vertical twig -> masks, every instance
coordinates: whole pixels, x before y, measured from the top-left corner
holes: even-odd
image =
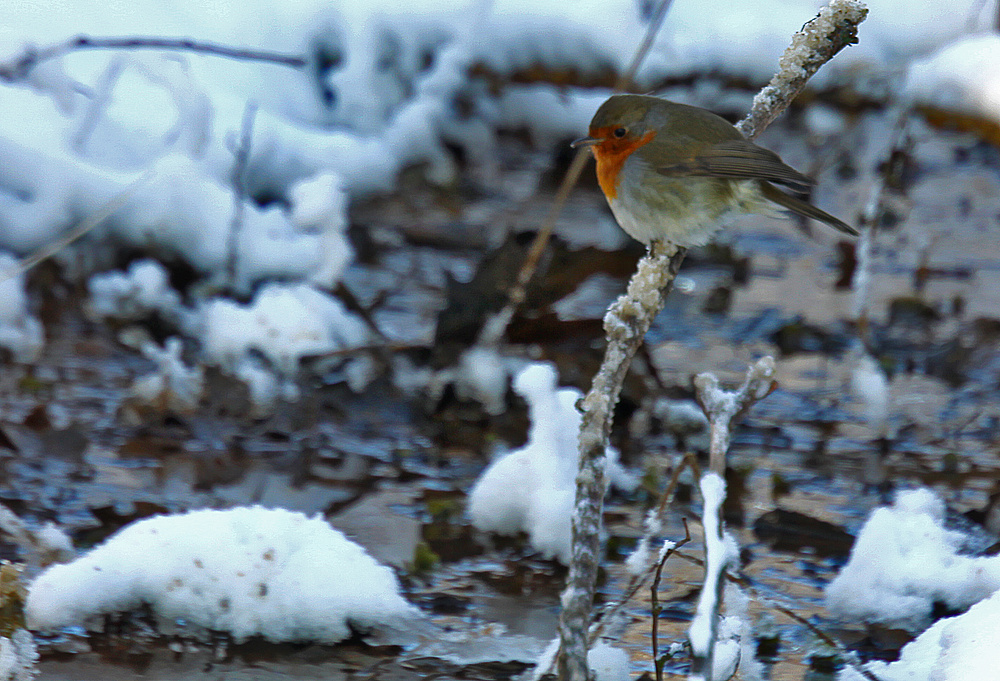
[[[860,340],[865,347],[870,347],[868,313],[870,281],[872,264],[871,260],[874,237],[886,216],[889,193],[902,186],[904,170],[902,166],[911,153],[913,141],[909,131],[910,110],[905,108],[897,114],[894,126],[894,140],[887,151],[882,169],[862,210],[860,220],[861,234],[856,245],[856,263],[851,283],[853,291],[853,311]]]
[[[693,656],[691,679],[712,679],[714,656],[723,589],[727,568],[735,554],[735,547],[731,540],[727,542],[723,532],[722,505],[725,499],[725,485],[724,478],[731,433],[734,423],[756,403],[771,393],[778,385],[773,379],[774,361],[767,355],[751,365],[741,386],[735,391],[722,391],[715,376],[706,372],[695,377],[696,398],[705,413],[710,429],[710,471],[703,476],[700,483],[703,497],[703,523],[705,539],[705,577],[695,616],[689,630]]]
[[[678,542],[665,542],[659,556],[651,586],[651,612],[652,616],[651,629],[651,647],[656,677],[656,681],[662,681],[665,659],[660,658],[658,648],[658,621],[661,610],[658,600],[658,592],[663,568],[668,558],[690,541],[690,532],[686,518],[682,518],[685,534],[684,539]]]
[[[226,270],[227,285],[232,292],[237,291],[239,256],[239,242],[244,221],[245,205],[247,198],[246,179],[257,106],[255,102],[248,100],[243,113],[239,139],[234,150],[234,162],[231,175],[231,182],[233,189],[233,212],[228,239]]]
[[[725,496],[725,480],[713,470],[702,476],[701,485],[703,500],[703,510],[702,514],[705,551],[705,576],[694,617],[689,628],[689,636],[692,652],[691,681],[713,681],[715,647],[717,642],[719,614],[721,610],[723,588],[727,569],[734,556],[734,547],[731,541],[727,542],[724,532],[721,511]]]
[[[579,441],[580,459],[573,524],[573,550],[566,588],[562,597],[563,608],[559,627],[561,648],[558,658],[558,676],[565,681],[585,681],[588,677],[587,659],[588,637],[596,578],[600,560],[600,537],[605,479],[605,454],[615,406],[630,364],[652,321],[662,308],[687,249],[668,243],[654,243],[648,254],[641,259],[628,287],[627,293],[612,305],[603,322],[608,342],[603,362],[582,405],[583,415]]]

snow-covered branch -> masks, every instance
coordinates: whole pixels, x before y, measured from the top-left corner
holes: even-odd
[[[754,139],[784,110],[821,66],[831,59],[843,48],[857,43],[857,27],[867,17],[868,9],[861,0],[831,0],[814,19],[808,22],[793,37],[791,43],[779,60],[779,71],[765,88],[755,96],[750,113],[735,126],[749,139]]]
[[[702,373],[695,377],[694,382],[696,397],[708,420],[710,429],[710,470],[724,477],[726,454],[728,450],[731,430],[733,423],[758,401],[770,394],[778,385],[773,379],[774,369],[774,360],[769,356],[765,356],[749,367],[743,383],[736,391],[726,391],[720,388],[718,380],[712,373]]]
[[[688,632],[693,658],[690,679],[694,681],[712,681],[715,677],[715,649],[718,636],[718,623],[727,568],[737,555],[735,543],[724,534],[721,513],[726,491],[723,477],[711,470],[702,477],[700,485],[703,498],[703,522],[705,553],[705,577],[694,617]]]
[[[696,397],[710,424],[710,471],[703,476],[700,483],[703,499],[703,520],[705,551],[705,577],[696,612],[689,631],[693,659],[691,679],[702,681],[717,678],[716,667],[734,666],[738,661],[717,665],[715,657],[719,617],[727,568],[737,554],[735,542],[723,534],[722,506],[726,494],[724,478],[731,431],[734,422],[756,403],[772,392],[778,384],[773,380],[774,362],[770,356],[765,356],[749,367],[743,384],[736,391],[727,391],[720,388],[717,378],[709,373],[699,374],[695,379]]]

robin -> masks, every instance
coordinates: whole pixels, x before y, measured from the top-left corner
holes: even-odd
[[[598,182],[617,221],[625,232],[648,246],[654,241],[669,241],[682,247],[702,246],[731,218],[743,212],[767,212],[774,204],[792,212],[825,223],[848,235],[858,236],[856,229],[822,210],[775,187],[773,182],[803,193],[813,181],[781,161],[778,155],[745,139],[733,125],[707,110],[650,96],[614,95],[601,105],[591,121],[588,136],[573,142],[572,147],[589,146],[596,160]]]

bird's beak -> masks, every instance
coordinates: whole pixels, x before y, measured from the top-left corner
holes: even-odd
[[[597,138],[586,136],[578,139],[572,142],[570,146],[574,149],[583,146],[590,146],[601,143],[604,140]]]

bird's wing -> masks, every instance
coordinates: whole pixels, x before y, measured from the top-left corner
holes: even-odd
[[[678,163],[657,168],[657,172],[666,176],[702,176],[735,179],[757,179],[771,181],[801,190],[808,189],[813,183],[809,178],[782,162],[778,155],[746,140],[727,140],[701,149],[697,154]]]

